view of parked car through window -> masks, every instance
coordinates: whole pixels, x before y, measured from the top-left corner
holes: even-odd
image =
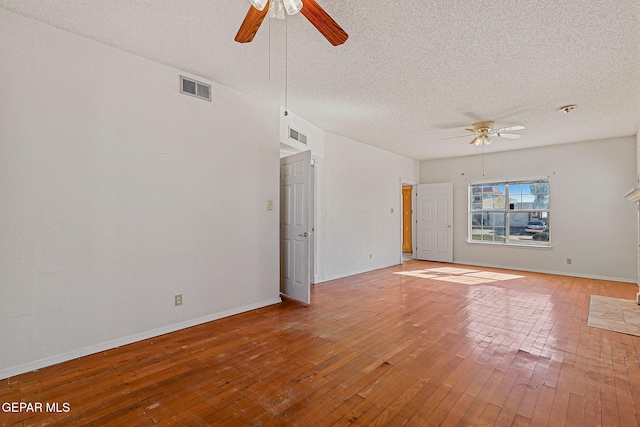
[[[549,231],[547,225],[545,221],[530,221],[525,228],[525,232],[530,233],[537,233]]]

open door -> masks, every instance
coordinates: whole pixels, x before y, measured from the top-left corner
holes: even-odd
[[[281,204],[280,247],[281,270],[280,290],[283,294],[310,305],[310,266],[309,257],[310,249],[311,217],[310,211],[311,201],[311,150],[280,158],[280,200]]]
[[[441,184],[417,184],[417,213],[416,226],[417,230],[416,237],[416,258],[422,260],[453,262],[453,183],[443,183]]]
[[[413,248],[412,237],[413,233],[412,220],[413,215],[412,198],[413,186],[408,186],[402,185],[402,225],[403,229],[402,236],[402,251],[406,253],[413,253]]]

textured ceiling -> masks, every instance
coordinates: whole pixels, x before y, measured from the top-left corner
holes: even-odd
[[[300,13],[283,21],[266,19],[252,43],[238,44],[233,39],[250,5],[248,0],[0,0],[0,7],[202,77],[281,105],[285,104],[285,73],[287,77],[287,108],[328,131],[419,160],[473,154],[480,148],[467,144],[472,138],[442,139],[468,133],[463,129],[480,120],[495,120],[498,126],[525,125],[520,140],[497,140],[486,150],[497,151],[637,134],[640,123],[640,0],[317,0],[320,4],[351,36],[343,46],[332,47]],[[575,103],[579,107],[570,114],[558,114],[559,107]]]

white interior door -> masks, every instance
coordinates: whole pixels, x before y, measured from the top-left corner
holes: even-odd
[[[311,226],[310,204],[311,174],[311,151],[306,151],[290,156],[281,158],[280,199],[281,204],[280,249],[281,269],[280,291],[284,294],[310,305],[310,268],[309,257]]]
[[[416,259],[449,262],[453,262],[453,183],[442,183],[440,184],[421,184],[417,185],[416,205],[417,209],[416,228]]]

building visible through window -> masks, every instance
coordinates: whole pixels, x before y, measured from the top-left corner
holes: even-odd
[[[549,177],[487,182],[473,182],[469,184],[469,242],[496,243],[535,246],[550,246],[550,215],[549,196],[550,192]]]

